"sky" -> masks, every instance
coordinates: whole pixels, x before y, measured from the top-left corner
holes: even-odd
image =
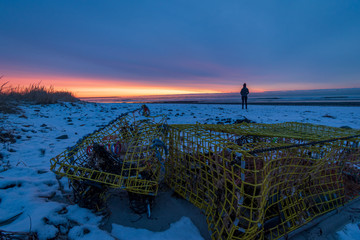
[[[238,92],[245,81],[251,92],[286,90],[346,88],[360,87],[360,1],[356,0],[274,0],[270,1],[266,0],[139,0],[135,1],[115,0],[76,0],[29,1],[21,0],[0,0],[0,74],[2,82],[7,81],[14,86],[22,86],[40,82],[44,85],[51,85],[58,89],[73,91],[78,97],[105,96],[119,96],[194,93]]]

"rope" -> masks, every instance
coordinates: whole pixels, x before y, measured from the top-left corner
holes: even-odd
[[[162,159],[161,154],[158,148],[163,148],[165,151],[165,155],[168,155],[168,150],[166,146],[163,141],[162,141],[159,139],[155,139],[152,141],[152,145],[149,147],[152,149],[156,149],[156,156],[161,164],[163,169],[165,169],[164,161]]]
[[[253,154],[265,152],[277,150],[287,149],[297,147],[299,147],[313,145],[324,143],[335,142],[335,141],[344,140],[360,137],[360,134],[356,135],[344,137],[341,137],[333,139],[327,140],[318,141],[314,141],[306,143],[298,144],[294,144],[289,146],[285,146],[268,148],[258,149],[251,151],[247,152],[250,154]]]

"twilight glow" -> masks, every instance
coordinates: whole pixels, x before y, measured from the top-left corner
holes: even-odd
[[[339,0],[255,1],[176,0],[168,1],[153,0],[125,1],[111,0],[107,1],[93,0],[85,1],[59,0],[49,1],[45,0],[33,1],[0,1],[0,75],[4,76],[1,81],[9,81],[12,86],[33,84],[38,82],[74,92],[77,97],[106,96],[120,96],[231,92],[237,92],[245,81],[252,92],[265,91],[308,89],[351,88],[360,87],[360,2]]]

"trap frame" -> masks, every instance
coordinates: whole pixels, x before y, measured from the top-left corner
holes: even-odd
[[[171,125],[168,141],[170,155],[167,162],[166,181],[175,191],[198,207],[204,210],[212,239],[277,239],[307,223],[318,216],[337,208],[350,200],[360,196],[360,132],[356,131],[309,124],[291,123],[281,124],[249,124],[227,125]]]

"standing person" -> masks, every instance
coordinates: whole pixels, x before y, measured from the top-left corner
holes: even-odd
[[[242,109],[244,109],[244,103],[246,108],[247,110],[247,96],[249,93],[249,91],[247,87],[246,88],[246,83],[244,83],[240,93],[242,98]]]

